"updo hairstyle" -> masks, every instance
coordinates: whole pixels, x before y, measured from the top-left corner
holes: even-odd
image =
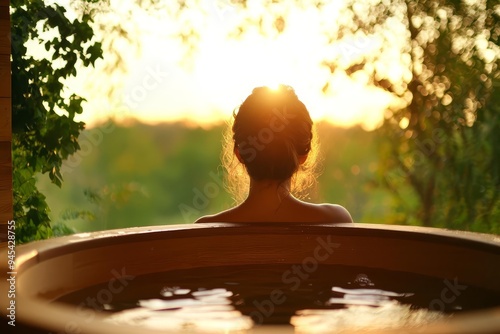
[[[303,198],[307,196],[307,190],[315,183],[316,177],[314,170],[317,156],[317,143],[313,123],[306,107],[298,98],[291,86],[281,85],[276,89],[265,87],[255,88],[252,92],[233,114],[233,122],[229,124],[225,139],[225,148],[223,152],[222,160],[227,173],[226,186],[237,202],[242,201],[247,196],[249,180],[249,176],[255,180],[271,180],[283,182],[292,179],[292,192],[296,197]],[[236,151],[240,154],[241,162],[235,156]]]

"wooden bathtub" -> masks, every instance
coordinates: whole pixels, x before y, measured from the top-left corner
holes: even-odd
[[[16,247],[15,300],[15,315],[16,331],[6,324],[10,299],[6,297],[9,286],[6,248],[1,251],[1,297],[2,333],[166,333],[154,330],[110,324],[102,321],[102,316],[98,313],[90,319],[75,307],[51,301],[72,292],[113,279],[113,272],[123,270],[128,275],[137,276],[170,270],[216,266],[254,264],[297,264],[313,254],[318,246],[318,240],[322,239],[324,255],[331,249],[329,256],[323,257],[324,263],[401,271],[450,280],[458,278],[462,284],[477,286],[500,294],[500,236],[418,227],[358,224],[325,225],[321,224],[214,224],[176,225],[132,228],[80,234],[33,243]],[[500,333],[500,308],[456,316],[454,321],[429,325],[424,331],[418,329],[418,333]],[[249,332],[253,333],[293,333],[292,326],[261,326]],[[417,330],[409,328],[406,332],[411,333]],[[329,248],[328,244],[337,244],[334,248]]]

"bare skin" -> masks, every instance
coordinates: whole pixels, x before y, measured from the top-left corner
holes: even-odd
[[[259,181],[251,180],[249,194],[247,198],[244,202],[237,206],[217,214],[201,217],[194,223],[229,222],[243,222],[260,223],[279,222],[342,223],[348,223],[353,221],[348,211],[342,206],[331,204],[314,204],[301,201],[293,197],[290,192],[290,179],[284,182],[280,182],[275,180],[267,180]]]

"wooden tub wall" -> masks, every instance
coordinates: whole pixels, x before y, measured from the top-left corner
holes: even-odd
[[[216,266],[274,263],[287,264],[301,263],[306,257],[314,257],[315,249],[334,242],[338,247],[331,247],[332,253],[324,256],[328,250],[323,250],[324,263],[404,271],[452,280],[458,277],[463,284],[474,285],[500,292],[500,267],[500,248],[499,243],[490,238],[488,242],[480,242],[472,238],[450,238],[450,235],[463,236],[463,232],[438,234],[433,230],[408,228],[398,229],[383,229],[353,224],[340,226],[304,225],[287,226],[227,225],[217,224],[216,228],[204,225],[188,226],[184,225],[144,230],[133,233],[105,232],[89,238],[74,237],[62,238],[54,246],[49,242],[46,247],[37,249],[36,244],[26,246],[26,260],[18,272],[23,275],[19,280],[19,288],[28,296],[44,295],[47,299],[54,299],[73,291],[107,281],[113,277],[112,270],[124,270],[126,274],[136,276],[169,270]]]
[[[73,319],[76,323],[80,320],[74,310],[47,301],[55,299],[68,293],[101,283],[109,282],[117,273],[134,276],[170,270],[202,267],[269,263],[286,264],[299,264],[309,258],[318,258],[316,262],[403,271],[451,280],[458,279],[461,284],[477,286],[500,292],[500,239],[496,236],[422,228],[358,224],[322,225],[314,224],[272,225],[244,224],[198,224],[126,229],[71,236],[33,243],[18,248],[17,299],[26,306],[18,310],[20,319],[33,321],[31,312],[36,308],[52,309],[54,318],[63,314],[65,319]],[[99,329],[113,330],[108,324]],[[5,310],[3,301],[1,307]],[[44,325],[49,325],[45,319]]]

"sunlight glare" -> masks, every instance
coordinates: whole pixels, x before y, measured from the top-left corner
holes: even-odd
[[[124,82],[123,97],[137,96],[140,89],[140,98],[124,106],[131,110],[127,115],[149,123],[186,120],[202,124],[225,122],[255,87],[266,86],[276,89],[281,83],[294,88],[299,98],[305,103],[314,121],[324,120],[342,126],[360,124],[367,129],[373,129],[382,122],[384,110],[393,102],[387,92],[368,86],[370,78],[361,71],[350,77],[341,70],[333,73],[322,62],[336,52],[343,65],[368,52],[375,52],[379,43],[372,39],[354,37],[332,44],[324,36],[325,22],[331,22],[328,18],[341,16],[341,6],[327,6],[321,10],[292,7],[288,9],[285,29],[279,34],[265,37],[256,29],[249,29],[239,38],[229,38],[227,34],[227,22],[237,15],[237,11],[225,11],[223,20],[217,14],[212,13],[199,41],[197,49],[192,53],[192,66],[188,69],[178,64],[183,58],[179,42],[160,33],[169,29],[166,20],[150,21],[142,39],[143,56],[133,64],[130,78]],[[157,82],[145,78],[153,69],[162,68],[169,75]],[[399,77],[403,71],[398,67],[389,67],[389,77]],[[155,89],[145,90],[137,85],[142,82],[154,82]],[[99,111],[90,114],[103,116],[101,104],[88,109]],[[349,44],[348,51],[355,47],[355,52],[345,53],[345,43]]]
[[[277,81],[271,81],[264,84],[264,86],[266,86],[272,90],[274,91],[278,91],[279,88],[282,83]]]

